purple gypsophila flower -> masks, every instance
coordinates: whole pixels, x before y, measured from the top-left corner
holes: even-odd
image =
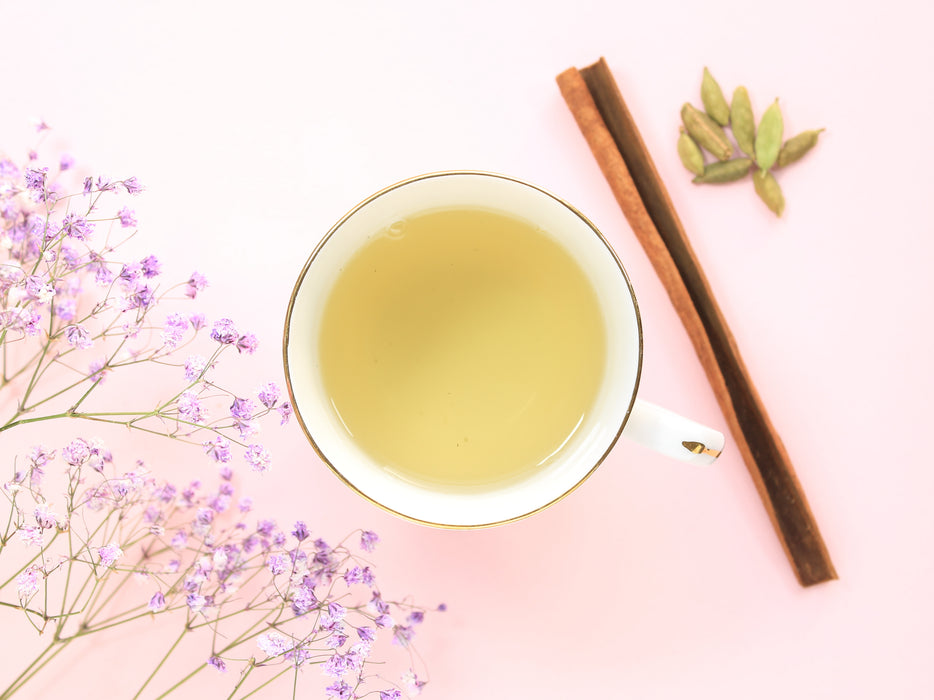
[[[226,663],[219,657],[213,654],[208,660],[206,664],[213,667],[222,673],[226,672],[227,668]]]
[[[274,631],[269,633],[261,635],[257,638],[257,646],[269,657],[276,657],[284,654],[294,648],[294,641],[289,639],[277,632]]]
[[[426,682],[419,679],[413,669],[409,669],[402,677],[403,682],[407,685],[411,694],[415,695],[419,695],[422,689],[426,684]]]
[[[236,345],[238,352],[252,355],[258,347],[258,340],[253,333],[245,333],[238,338]]]
[[[138,222],[134,211],[128,207],[124,206],[118,211],[117,215],[123,228],[129,228],[136,227]]]
[[[368,552],[374,552],[376,545],[379,541],[378,535],[372,531],[366,530],[361,533],[360,545],[362,549]]]
[[[173,312],[167,316],[165,323],[162,330],[162,336],[164,344],[171,348],[177,347],[182,341],[183,337],[189,326],[188,318],[184,314]]]
[[[69,154],[65,153],[60,156],[59,167],[60,171],[66,171],[72,168],[75,162],[73,157]]]
[[[155,255],[149,255],[141,260],[140,264],[143,276],[148,279],[158,276],[161,272],[161,263]]]
[[[39,503],[34,510],[34,516],[38,526],[42,529],[50,529],[56,527],[58,520],[58,516],[53,512],[51,512],[47,503]]]
[[[280,414],[280,425],[285,425],[288,423],[293,411],[292,410],[292,405],[288,402],[284,402],[276,408],[277,412]]]
[[[188,280],[185,293],[189,297],[193,299],[197,296],[198,292],[203,291],[208,285],[208,281],[205,276],[195,270]]]
[[[158,612],[165,608],[166,604],[164,594],[158,591],[152,596],[148,605],[148,609],[152,612]]]
[[[66,463],[73,467],[77,467],[87,461],[91,454],[91,448],[88,442],[81,438],[78,438],[62,448],[62,457]]]
[[[197,355],[192,355],[187,358],[184,369],[185,378],[191,383],[200,379],[207,365],[207,361],[203,356]]]
[[[62,230],[67,237],[77,240],[87,240],[94,231],[94,224],[88,221],[83,217],[73,212],[66,215],[62,221]]]
[[[296,521],[291,534],[300,542],[301,542],[308,538],[310,534],[306,524],[302,521]]]
[[[139,193],[144,189],[135,176],[132,176],[122,181],[123,186],[130,195],[135,195]]]
[[[273,382],[268,382],[260,387],[260,388],[257,392],[258,399],[267,409],[272,409],[278,401],[280,396],[280,390],[277,384]]]
[[[205,451],[215,462],[222,463],[230,462],[231,456],[230,448],[232,444],[222,436],[218,436],[212,441],[202,443]]]
[[[142,268],[139,263],[131,262],[123,265],[119,274],[119,280],[130,288],[132,289],[134,283],[138,280],[142,273]]]
[[[212,339],[222,344],[232,344],[236,343],[240,336],[232,320],[224,318],[215,322],[211,331],[210,336]]]
[[[99,175],[95,183],[97,190],[101,192],[112,191],[116,191],[116,185],[110,180],[109,176],[103,175]]]
[[[325,688],[325,693],[327,697],[337,698],[337,700],[352,700],[353,696],[353,688],[341,678]]]
[[[48,303],[53,298],[55,291],[53,285],[42,277],[37,275],[33,275],[26,278],[25,290],[28,297],[41,303]]]
[[[24,178],[27,189],[37,193],[42,193],[45,187],[48,168],[37,168],[27,167],[24,173]]]
[[[379,691],[379,700],[401,700],[402,696],[401,692],[397,689],[393,688],[388,690],[382,691],[384,690]]]
[[[56,301],[54,308],[55,315],[62,321],[74,321],[77,311],[76,303],[74,299],[61,299]]]
[[[87,349],[93,346],[93,341],[90,332],[84,327],[80,325],[70,325],[64,329],[64,335],[67,342],[72,346],[82,349]]]
[[[124,554],[121,548],[116,543],[111,543],[102,547],[98,548],[98,554],[100,558],[100,563],[106,567],[112,567],[119,558]]]
[[[103,382],[109,370],[107,367],[107,359],[100,359],[92,362],[89,366],[89,378],[92,382],[99,383]]]
[[[29,546],[34,546],[41,547],[43,544],[43,529],[40,527],[28,526],[21,528],[17,531],[23,544]]]
[[[251,465],[253,471],[262,472],[267,471],[271,462],[271,457],[268,451],[262,445],[254,443],[249,445],[246,451],[245,456],[246,461]]]
[[[275,576],[279,575],[285,572],[288,561],[288,558],[283,554],[271,554],[267,561],[267,567],[272,575]]]
[[[40,584],[40,571],[36,565],[33,565],[28,567],[16,577],[17,590],[18,596],[22,602],[30,598],[38,591]]]
[[[196,393],[192,391],[185,391],[179,397],[177,401],[178,414],[192,423],[200,423],[206,419],[206,414],[203,409]]]
[[[300,585],[295,587],[292,591],[291,596],[291,609],[296,616],[304,615],[318,606],[319,602],[313,590],[313,586],[306,576]]]
[[[231,416],[239,420],[248,421],[252,418],[255,406],[251,399],[235,398],[230,407],[230,412]]]

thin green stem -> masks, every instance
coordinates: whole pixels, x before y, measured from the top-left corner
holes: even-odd
[[[177,647],[188,631],[187,623],[179,635],[169,649],[150,674],[139,689],[134,697],[134,700],[140,697],[143,691],[149,684]]]
[[[291,668],[287,667],[260,685],[250,692],[243,696],[242,696],[240,700],[245,700],[259,692],[266,687],[270,685],[291,670]]]
[[[66,643],[57,640],[53,640],[13,681],[0,695],[0,700],[6,700],[21,688],[39,671],[60,652],[65,648]],[[43,660],[57,645],[58,647],[52,654]]]
[[[59,535],[58,530],[56,532],[47,544],[35,555],[30,559],[19,569],[10,576],[7,580],[0,584],[0,590],[1,590],[14,580],[20,574],[34,562],[42,556],[43,552],[51,546]]]
[[[256,667],[255,660],[251,658],[247,666],[243,671],[237,683],[232,690],[227,699],[228,700],[232,700],[245,681]]]

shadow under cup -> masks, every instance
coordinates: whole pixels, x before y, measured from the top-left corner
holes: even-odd
[[[557,501],[580,485],[599,465],[619,438],[635,400],[642,363],[642,333],[637,303],[625,271],[606,240],[582,214],[568,204],[536,186],[498,174],[454,170],[421,176],[387,187],[356,206],[329,231],[310,256],[295,285],[286,316],[283,350],[286,378],[295,413],[314,449],[340,479],[373,503],[401,517],[429,525],[454,528],[485,527],[524,518]],[[353,440],[334,411],[324,387],[318,353],[320,329],[326,301],[343,267],[370,239],[399,220],[432,208],[480,208],[499,211],[531,222],[562,245],[587,274],[597,297],[606,328],[606,368],[591,410],[565,445],[544,466],[518,481],[470,490],[416,484],[401,478],[372,459]]]

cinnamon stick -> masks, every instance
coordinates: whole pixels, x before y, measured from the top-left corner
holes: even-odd
[[[572,67],[557,77],[558,86],[627,219],[663,283],[676,310],[687,331],[716,396],[727,423],[800,584],[804,587],[838,578],[831,559],[786,450],[768,416],[671,201],[604,58],[581,70]]]

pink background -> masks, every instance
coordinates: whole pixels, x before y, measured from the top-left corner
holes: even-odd
[[[4,67],[0,81],[0,149],[18,159],[32,141],[32,119],[44,118],[55,129],[45,149],[67,149],[84,165],[117,176],[135,174],[149,189],[137,205],[145,246],[161,254],[176,277],[198,267],[213,283],[202,307],[213,317],[224,311],[265,340],[243,381],[281,377],[279,338],[290,287],[316,241],[348,208],[373,191],[412,174],[451,168],[492,169],[536,182],[576,204],[606,233],[628,269],[642,307],[646,341],[642,397],[727,430],[690,343],[645,255],[627,226],[556,88],[555,74],[606,57],[639,124],[767,407],[791,455],[841,577],[838,581],[804,590],[797,584],[736,449],[709,469],[686,468],[623,441],[586,485],[553,508],[518,524],[477,532],[432,531],[385,515],[345,488],[318,462],[296,424],[265,436],[277,462],[267,475],[241,479],[260,510],[287,522],[303,516],[317,533],[335,540],[357,527],[373,528],[383,539],[375,560],[385,589],[450,609],[427,620],[416,642],[432,677],[424,697],[456,700],[483,698],[934,698],[934,469],[931,457],[934,228],[931,223],[930,123],[934,108],[931,5],[921,1],[857,2],[714,3],[480,0],[449,6],[436,2],[33,2],[18,0],[0,6]],[[702,66],[708,65],[726,89],[748,85],[757,114],[780,95],[788,132],[827,127],[817,151],[779,177],[789,204],[778,220],[754,196],[750,185],[694,187],[675,154],[680,105],[696,101]],[[24,696],[126,697],[147,662],[129,654],[122,635],[32,687]],[[159,441],[146,448],[147,460],[171,473],[197,475],[207,464],[173,464]],[[28,632],[4,619],[0,642],[12,660]],[[74,436],[75,426],[59,426],[63,440]]]

